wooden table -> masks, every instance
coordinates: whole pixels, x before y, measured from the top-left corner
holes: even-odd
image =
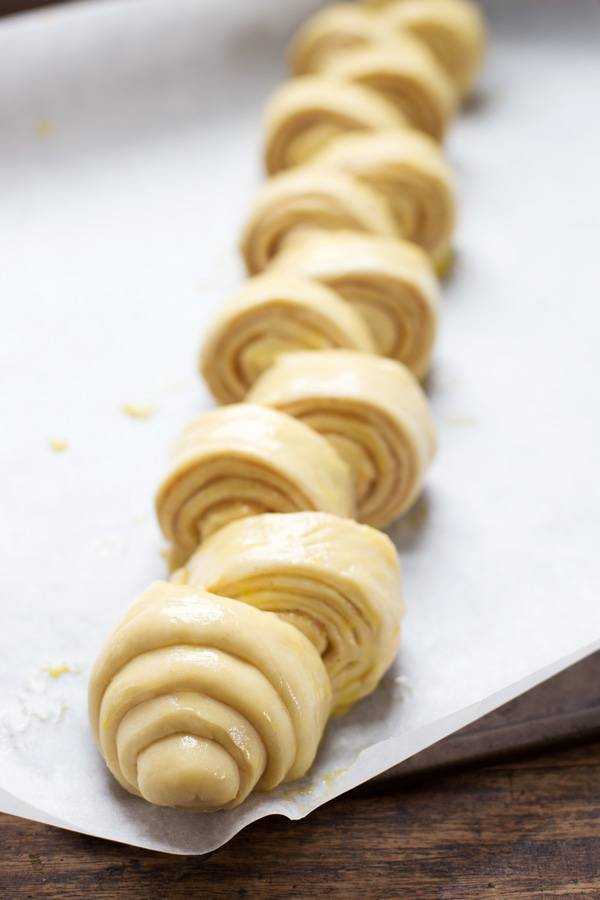
[[[253,824],[223,848],[206,857],[173,857],[114,844],[0,815],[0,896],[9,900],[16,898],[106,898],[239,898],[307,898],[326,893],[329,898],[445,898],[451,900],[474,898],[600,897],[600,741],[467,771],[421,776],[412,782],[396,780],[365,786],[322,807],[307,819],[293,824],[277,816]]]

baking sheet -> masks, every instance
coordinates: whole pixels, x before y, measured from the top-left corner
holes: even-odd
[[[283,76],[283,45],[297,24],[319,4],[303,0],[288,4],[130,0],[54,8],[0,23],[0,133],[1,471],[0,809],[84,832],[174,853],[203,853],[217,848],[250,821],[273,812],[294,818],[424,748],[600,646],[598,341],[600,336],[597,265],[600,230],[600,126],[596,115],[600,86],[600,7],[592,0],[492,0],[493,51],[478,98],[456,124],[448,144],[463,200],[456,271],[445,292],[441,337],[429,388],[440,435],[440,452],[420,505],[390,532],[402,557],[408,606],[405,637],[398,661],[375,696],[330,727],[312,774],[298,784],[248,800],[240,810],[209,815],[155,809],[124,793],[110,778],[88,735],[85,701],[89,665],[118,614],[150,581],[166,573],[151,503],[173,437],[189,417],[212,404],[194,371],[199,338],[219,302],[243,277],[234,243],[259,177],[260,111],[267,93]],[[141,421],[121,414],[127,402],[152,404],[154,415]],[[49,439],[68,440],[65,452],[51,452]]]

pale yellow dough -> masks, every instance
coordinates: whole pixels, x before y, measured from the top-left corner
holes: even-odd
[[[425,44],[408,34],[399,33],[397,37],[379,46],[369,46],[337,53],[329,59],[323,69],[323,77],[342,80],[362,85],[376,91],[395,105],[413,127],[427,133],[437,140],[442,140],[446,130],[456,111],[456,92],[446,73]]]
[[[363,86],[321,77],[308,76],[285,81],[274,93],[266,109],[264,119],[265,141],[264,153],[266,170],[270,174],[309,161],[314,154],[338,135],[354,131],[374,132],[407,127],[409,123],[392,102],[381,96],[378,92]]]
[[[89,720],[99,748],[112,774],[126,790],[158,805],[211,810],[236,807],[255,789],[268,790],[283,782],[301,777],[311,767],[331,708],[331,685],[319,654],[301,632],[271,614],[242,603],[185,586],[155,582],[134,602],[103,647],[92,672],[89,688]]]
[[[486,33],[483,17],[477,3],[466,0],[390,0],[381,4],[382,8],[377,18],[384,30],[399,33],[409,32],[428,46],[455,85],[462,97],[469,93],[479,72],[485,55]]]
[[[291,43],[288,54],[290,71],[297,76],[322,71],[336,54],[346,51],[385,44],[390,39],[390,32],[383,27],[380,16],[371,10],[349,2],[330,4],[312,16],[296,33]]]
[[[272,611],[302,631],[312,642],[321,655],[332,683],[334,712],[340,712],[373,691],[398,651],[403,603],[399,565],[395,548],[387,536],[368,526],[324,513],[304,512],[285,515],[263,515],[235,522],[211,537],[189,560],[187,566],[173,576],[177,580],[231,597],[261,609]]]
[[[450,251],[456,220],[456,194],[453,175],[438,145],[424,133],[405,129],[387,133],[346,135],[334,140],[315,157],[315,163],[352,175],[375,191],[388,203],[395,220],[398,235],[423,247],[436,264],[445,259]]]
[[[356,494],[357,518],[375,527],[384,527],[412,505],[421,490],[425,472],[435,453],[435,432],[427,400],[417,381],[407,368],[394,360],[343,350],[283,354],[256,382],[248,396],[250,402],[275,407],[292,415],[324,436],[352,469]]]
[[[271,271],[310,277],[331,288],[361,317],[369,330],[378,353],[399,360],[421,378],[428,370],[436,334],[439,311],[439,288],[429,260],[420,248],[407,242],[353,232],[332,232],[304,231],[292,238],[274,260]]]
[[[330,349],[335,347],[374,352],[375,346],[369,330],[360,315],[334,292],[323,285],[289,272],[283,266],[281,271],[257,276],[247,281],[223,306],[204,340],[200,361],[200,369],[218,403],[229,403],[242,400],[256,379],[284,351]]]
[[[264,270],[282,248],[289,237],[306,228],[319,228],[325,230],[354,230],[391,237],[397,236],[397,226],[387,201],[375,191],[351,176],[324,166],[306,165],[277,174],[264,184],[258,192],[242,233],[240,248],[249,274],[255,274]]]
[[[162,532],[173,548],[173,564],[182,564],[205,538],[231,521],[264,512],[291,512],[301,510],[321,510],[343,516],[353,516],[354,500],[351,475],[347,466],[323,438],[301,422],[275,410],[248,404],[236,404],[213,410],[196,417],[184,430],[176,443],[170,468],[159,488],[156,499],[156,510]]]

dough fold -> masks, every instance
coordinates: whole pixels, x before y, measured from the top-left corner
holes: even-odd
[[[236,404],[219,408],[198,416],[185,428],[175,445],[171,467],[160,485],[156,499],[156,511],[161,530],[173,548],[172,563],[180,566],[204,539],[230,521],[265,512],[292,512],[300,510],[320,510],[343,516],[354,516],[354,500],[351,474],[346,464],[324,439],[304,424],[276,410],[249,404]]]
[[[288,54],[289,68],[294,76],[317,73],[323,70],[335,55],[350,50],[363,49],[367,47],[385,45],[390,39],[389,31],[383,27],[382,18],[377,12],[353,3],[346,2],[329,5],[319,11],[298,29],[291,42]]]
[[[229,403],[242,400],[256,379],[282,351],[328,349],[337,347],[372,352],[376,349],[371,333],[358,312],[326,286],[288,272],[283,267],[281,271],[257,276],[247,281],[223,306],[204,340],[200,360],[200,369],[218,403]]]
[[[319,654],[301,632],[273,615],[239,602],[185,586],[155,582],[133,603],[106,643],[95,664],[89,685],[89,716],[96,742],[112,774],[126,790],[158,805],[210,810],[237,807],[254,789],[269,790],[284,781],[300,778],[312,764],[330,711],[332,688]]]
[[[387,536],[365,525],[320,512],[302,512],[288,515],[271,514],[248,518],[231,524],[207,540],[174,577],[179,582],[213,591],[275,613],[303,632],[321,654],[332,684],[334,712],[339,713],[373,691],[393,660],[398,649],[403,603],[399,565],[395,548]]]
[[[349,465],[353,473],[356,496],[357,519],[382,529],[412,505],[421,490],[425,472],[435,453],[435,432],[427,400],[418,383],[406,367],[395,361],[351,351],[334,350],[283,354],[256,382],[248,396],[250,402],[275,407],[292,415],[327,438],[338,453]]]
[[[469,94],[479,73],[485,55],[486,33],[483,17],[477,4],[466,0],[393,0],[384,4],[380,14],[379,21],[385,30],[397,33],[410,33],[427,45],[454,84],[461,98]]]
[[[408,34],[398,34],[394,41],[390,38],[385,45],[360,48],[338,53],[331,57],[323,69],[323,76],[362,85],[376,91],[395,105],[413,127],[425,132],[440,142],[456,110],[456,92],[446,73],[429,50],[422,42]]]
[[[413,244],[354,232],[330,232],[306,231],[299,234],[289,241],[273,263],[271,271],[310,277],[332,289],[362,318],[372,337],[377,353],[396,359],[406,365],[418,377],[425,375],[429,367],[437,329],[439,310],[439,288],[429,260],[422,250]]]
[[[408,126],[408,122],[396,106],[375,91],[357,84],[342,82],[327,78],[308,76],[286,81],[276,90],[266,108],[264,119],[265,141],[264,150],[265,166],[269,174],[306,162],[320,149],[338,135],[353,131],[384,131]]]
[[[400,236],[423,247],[437,265],[443,262],[450,253],[456,218],[456,195],[453,175],[438,145],[426,135],[412,130],[398,130],[390,133],[348,135],[336,139],[315,158],[315,163],[351,175],[375,191],[388,203],[396,224],[397,232]]]
[[[289,236],[307,228],[317,228],[325,230],[353,230],[393,237],[397,234],[397,227],[387,202],[375,191],[351,176],[322,166],[306,165],[277,174],[270,179],[259,189],[242,233],[240,248],[249,274],[256,274],[264,270],[282,248]]]

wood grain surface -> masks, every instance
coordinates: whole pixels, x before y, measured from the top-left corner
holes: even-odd
[[[16,898],[140,898],[307,898],[324,894],[331,898],[444,898],[448,900],[475,898],[600,898],[600,746],[599,742],[472,770],[425,776],[408,784],[406,780],[367,785],[326,805],[297,824],[276,816],[255,823],[221,849],[206,857],[176,857],[135,849],[4,816],[0,818],[0,898]]]

